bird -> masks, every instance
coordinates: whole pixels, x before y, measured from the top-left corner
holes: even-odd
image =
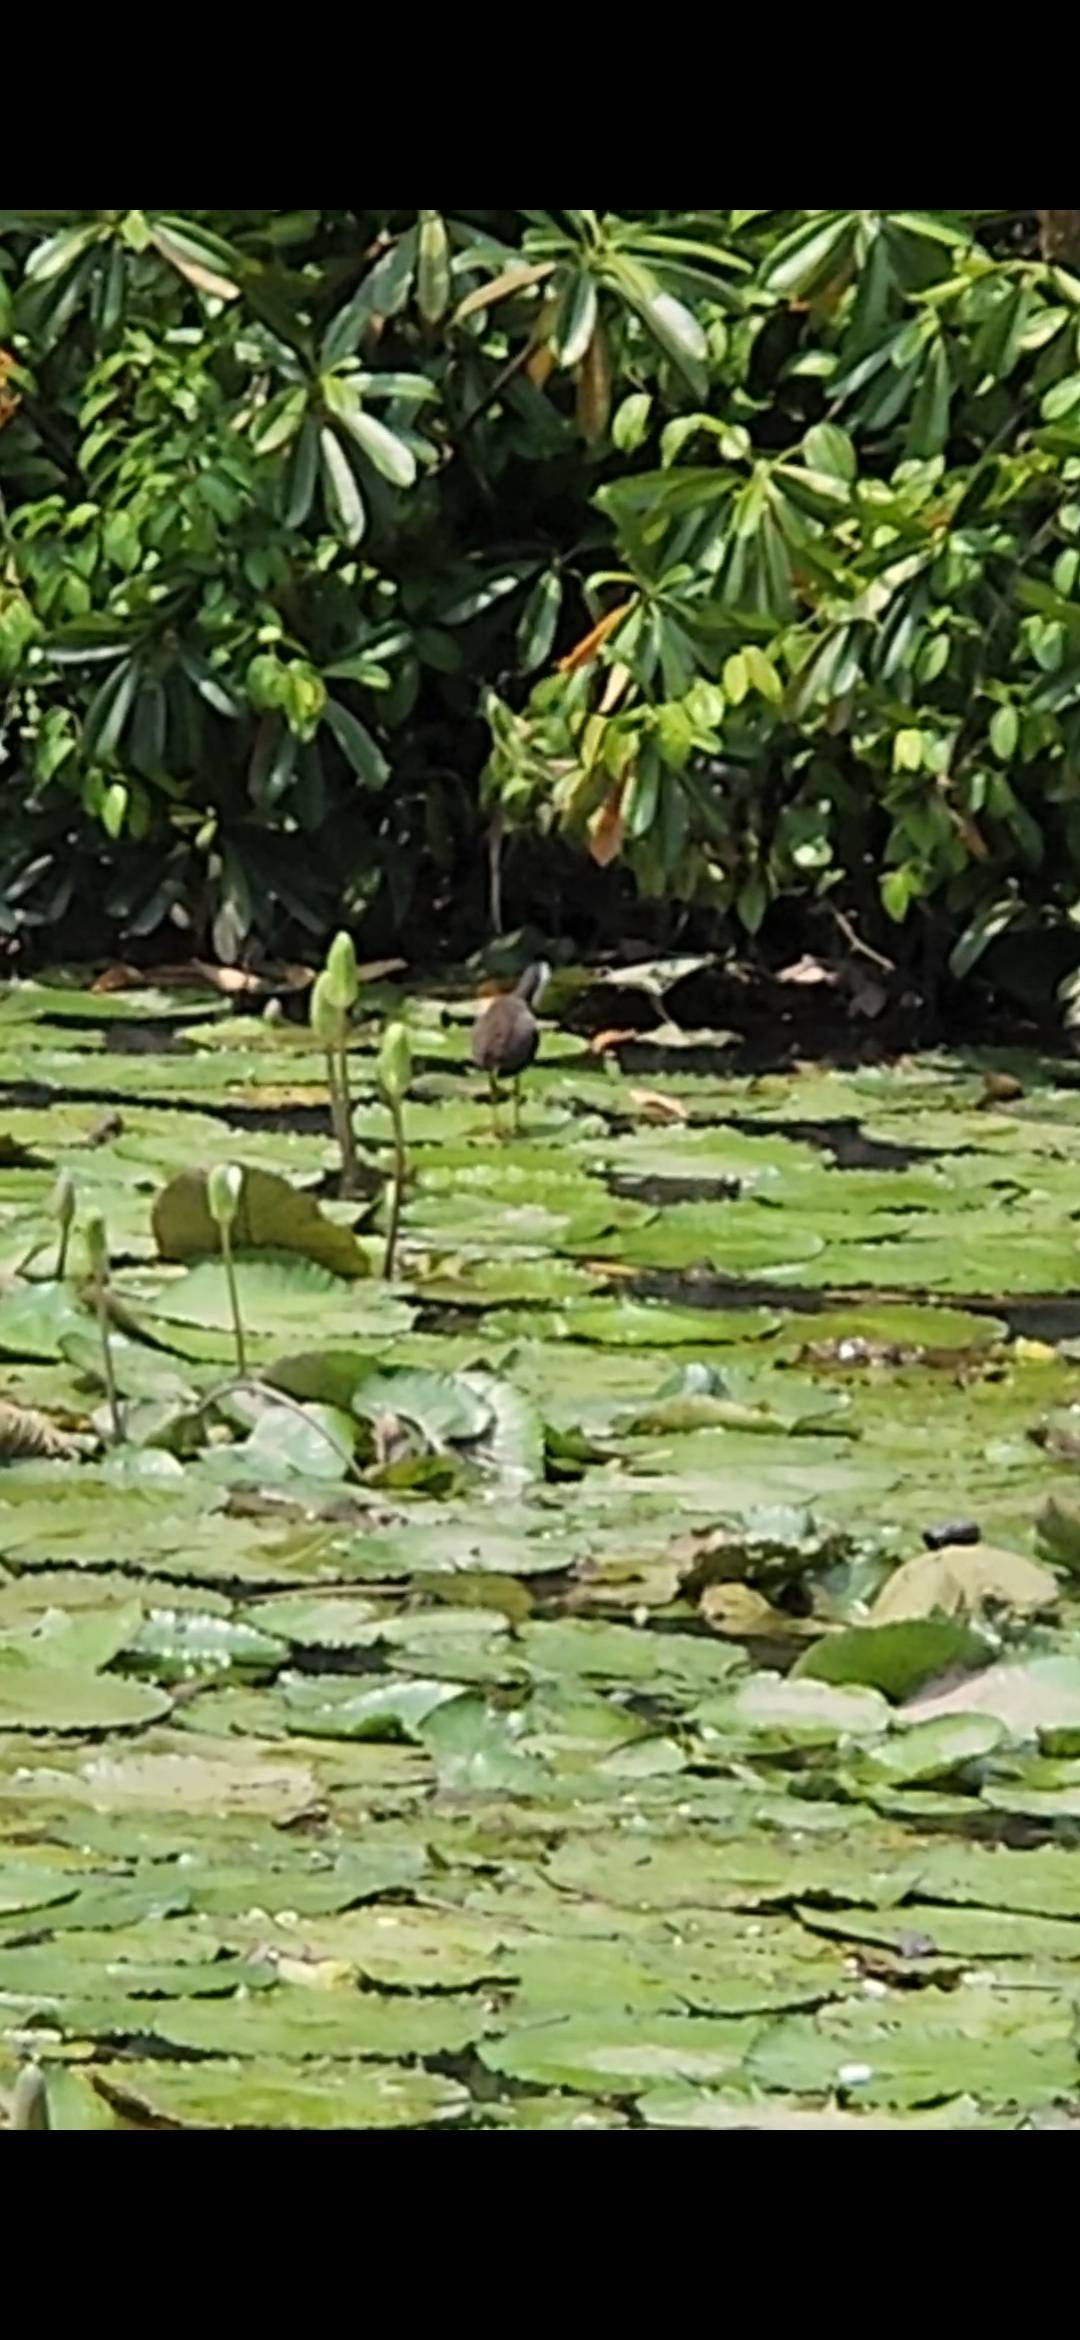
[[[526,968],[513,990],[484,1003],[476,1019],[472,1032],[471,1051],[474,1064],[488,1075],[494,1135],[502,1136],[498,1118],[498,1074],[513,1078],[513,1134],[520,1131],[520,1075],[536,1057],[541,1031],[535,1012],[552,971],[546,961],[539,961]]]

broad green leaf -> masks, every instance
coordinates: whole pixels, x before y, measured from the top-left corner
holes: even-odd
[[[389,763],[366,726],[341,701],[328,697],[322,715],[355,774],[370,788],[381,788],[390,776]]]
[[[358,544],[364,533],[366,522],[365,508],[352,468],[334,430],[324,426],[319,432],[319,447],[330,508],[345,542],[351,546]]]
[[[342,415],[343,426],[377,472],[398,488],[408,488],[415,482],[417,468],[415,456],[405,442],[376,418],[359,406]]]

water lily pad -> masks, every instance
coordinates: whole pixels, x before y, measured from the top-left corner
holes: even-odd
[[[367,1684],[345,1677],[318,1676],[313,1678],[295,1677],[285,1680],[284,1689],[287,1718],[292,1729],[307,1736],[352,1739],[413,1739],[419,1736],[419,1726],[437,1706],[456,1695],[454,1686],[441,1681],[381,1679]]]
[[[44,1282],[35,1284],[13,1285],[0,1295],[0,1354],[37,1359],[58,1359],[66,1336],[84,1333],[91,1320],[77,1293],[67,1284]]]
[[[637,2112],[648,2126],[671,2129],[817,2131],[877,2132],[882,2130],[967,2129],[982,2125],[979,2107],[970,2096],[957,2097],[931,2111],[895,2116],[869,2110],[861,2112],[829,2106],[811,2110],[785,2099],[707,2090],[669,2089],[648,2090],[638,2101]]]
[[[632,2095],[660,2080],[721,2080],[741,2071],[760,2027],[751,2022],[658,2015],[645,2024],[633,2016],[581,2015],[540,2022],[480,2045],[481,2060],[491,2069],[517,2080],[593,2093]]]
[[[833,1912],[818,1909],[799,1913],[813,1930],[849,1940],[876,1943],[905,1955],[913,1938],[926,1945],[924,1955],[976,1960],[1029,1959],[1080,1961],[1080,1923],[1029,1914],[911,1902],[890,1913],[870,1913],[860,1910]]]
[[[367,1639],[367,1629],[380,1617],[376,1602],[345,1593],[323,1597],[300,1594],[271,1595],[246,1613],[259,1639],[281,1639],[297,1647],[334,1649],[362,1646]]]
[[[26,1663],[7,1652],[0,1660],[0,1729],[18,1731],[86,1732],[131,1728],[159,1719],[169,1711],[170,1701],[164,1690],[111,1675],[100,1675],[80,1668]]]
[[[849,2104],[929,2105],[966,2092],[991,2105],[1046,2103],[1069,2093],[1076,2077],[1072,2008],[1052,1993],[1001,1993],[973,1988],[943,1994],[932,1990],[890,2000],[888,2006],[852,2001],[839,2013],[828,2007],[815,2017],[796,2015],[779,2020],[755,2045],[746,2062],[750,2078],[760,2086],[813,2095],[837,2093]]]
[[[570,1339],[607,1346],[654,1347],[660,1348],[688,1345],[723,1345],[766,1337],[781,1320],[767,1309],[728,1310],[670,1306],[658,1301],[599,1300],[572,1302],[560,1311],[559,1324]]]
[[[876,1784],[922,1783],[947,1777],[959,1769],[992,1753],[1007,1735],[1003,1724],[990,1716],[976,1715],[951,1715],[940,1720],[914,1724],[869,1750],[852,1776],[857,1783]]]
[[[127,2060],[95,2070],[91,2076],[106,2099],[129,2118],[172,2127],[251,2129],[368,2129],[420,2127],[458,2117],[468,2107],[468,2093],[459,2082],[416,2067],[389,2063],[302,2065],[268,2057],[256,2064],[208,2057],[195,2063]]]
[[[855,1626],[825,1638],[800,1655],[795,1671],[800,1676],[833,1683],[860,1683],[872,1685],[894,1700],[907,1699],[920,1685],[954,1667],[973,1668],[985,1663],[989,1646],[983,1637],[957,1620],[934,1616]]]
[[[476,2001],[449,1997],[394,1997],[347,1988],[320,1990],[297,1984],[282,1984],[254,1996],[170,2001],[146,2014],[144,2028],[168,2046],[209,2055],[291,2059],[420,2056],[460,2052],[482,2033],[484,2012]]]
[[[1063,1751],[1072,1751],[1073,1741],[1080,1747],[1080,1658],[1048,1655],[1016,1661],[1005,1660],[982,1670],[954,1688],[944,1690],[908,1705],[906,1711],[913,1719],[928,1720],[960,1713],[972,1713],[996,1717],[1017,1737],[1039,1737],[1049,1746],[1060,1745]]]
[[[886,1702],[875,1690],[759,1674],[738,1684],[725,1704],[714,1702],[697,1710],[696,1720],[715,1732],[728,1728],[763,1733],[791,1744],[827,1744],[850,1735],[860,1737],[885,1731],[890,1716]]]
[[[825,1251],[823,1239],[812,1227],[786,1220],[779,1225],[774,1212],[750,1202],[714,1205],[699,1203],[669,1205],[662,1215],[641,1226],[611,1235],[595,1246],[597,1254],[642,1269],[673,1270],[702,1269],[727,1279],[758,1275],[771,1281],[805,1267]]]
[[[399,1301],[377,1293],[355,1296],[336,1273],[303,1257],[246,1255],[236,1263],[236,1276],[245,1328],[282,1339],[310,1333],[314,1319],[324,1337],[360,1340],[373,1333],[386,1340],[412,1322],[412,1312]],[[231,1338],[231,1307],[225,1268],[220,1260],[205,1260],[182,1274],[154,1283],[144,1278],[133,1288],[117,1278],[117,1291],[127,1292],[158,1339],[172,1340],[162,1327],[210,1328]]]

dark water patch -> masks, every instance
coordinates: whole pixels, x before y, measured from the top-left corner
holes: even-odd
[[[742,1134],[774,1135],[808,1143],[832,1154],[836,1166],[842,1169],[903,1170],[919,1162],[933,1162],[941,1158],[942,1149],[876,1140],[864,1135],[860,1123],[852,1117],[821,1122],[781,1120],[732,1116],[728,1125]]]
[[[192,1044],[165,1019],[153,1023],[111,1022],[105,1026],[104,1054],[189,1057],[197,1053]]]
[[[688,1177],[635,1177],[617,1173],[608,1175],[604,1182],[610,1192],[617,1196],[660,1208],[678,1202],[734,1200],[742,1193],[742,1182],[732,1177],[712,1179]]]
[[[1022,1299],[987,1302],[965,1299],[963,1305],[978,1311],[985,1310],[998,1314],[1007,1322],[1011,1336],[1056,1345],[1063,1341],[1080,1339],[1080,1295],[1026,1296]]]
[[[856,1331],[858,1311],[895,1306],[941,1307],[1004,1319],[1010,1338],[1038,1340],[1052,1347],[1065,1340],[1080,1340],[1080,1293],[1013,1296],[1007,1294],[958,1292],[944,1295],[928,1287],[812,1287],[760,1278],[726,1278],[704,1268],[700,1272],[648,1271],[623,1287],[637,1299],[660,1300],[675,1306],[735,1310],[769,1307],[810,1316],[850,1308]]]
[[[836,1305],[836,1296],[819,1289],[786,1283],[781,1286],[766,1278],[726,1278],[703,1267],[700,1271],[652,1270],[626,1281],[622,1288],[635,1299],[660,1301],[684,1308],[736,1310],[765,1308],[790,1310],[809,1314],[823,1312]],[[882,1294],[865,1295],[880,1300]]]

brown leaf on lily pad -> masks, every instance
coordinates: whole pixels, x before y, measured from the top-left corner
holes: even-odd
[[[649,1122],[665,1125],[687,1123],[689,1119],[689,1109],[681,1100],[652,1090],[632,1088],[629,1093],[630,1101],[639,1117]]]
[[[699,1599],[698,1612],[713,1631],[732,1639],[762,1639],[791,1641],[820,1637],[825,1629],[817,1619],[796,1617],[777,1607],[751,1585],[735,1582],[707,1584]]]
[[[876,1623],[941,1614],[948,1616],[974,1616],[988,1606],[998,1606],[1023,1614],[1055,1606],[1059,1598],[1059,1585],[1051,1570],[1022,1555],[981,1542],[971,1545],[950,1545],[903,1563],[882,1589],[871,1609],[871,1619]]]

